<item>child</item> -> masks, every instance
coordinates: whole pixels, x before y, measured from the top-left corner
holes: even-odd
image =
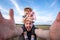
[[[35,14],[31,8],[28,7],[24,9],[25,15],[23,17],[23,21],[28,18],[30,20],[34,23],[34,22],[36,19],[36,18]]]

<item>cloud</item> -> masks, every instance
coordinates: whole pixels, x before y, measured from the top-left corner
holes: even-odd
[[[22,17],[16,16],[14,16],[15,23],[18,24],[22,24],[23,22],[22,21]],[[8,15],[3,15],[4,18],[9,20],[10,16]]]
[[[24,0],[28,4],[27,7],[32,7],[32,8],[35,8],[38,7],[35,5],[34,0],[30,0],[28,1],[28,0]],[[35,7],[36,6],[36,7]]]
[[[8,14],[8,10],[4,8],[0,5],[0,10],[2,14],[5,19],[9,19],[9,15],[6,14]]]
[[[17,12],[21,15],[23,15],[24,12],[23,11],[21,8],[21,5],[19,8],[19,6],[15,0],[10,0],[16,8]]]
[[[22,17],[16,16],[13,18],[15,19],[15,23],[18,24],[22,24],[23,22],[22,21]]]
[[[9,12],[0,5],[0,11],[2,11],[7,13]]]
[[[10,19],[10,16],[8,15],[4,15],[3,13],[3,17],[6,19]]]
[[[50,7],[52,7],[56,4],[57,0],[55,0],[51,3]]]
[[[53,18],[49,16],[48,17],[46,16],[37,16],[37,19],[35,23],[44,24],[52,24],[53,20]]]
[[[33,4],[33,0],[28,0],[30,1],[27,0],[23,0],[26,2],[30,4],[31,6]]]
[[[48,24],[49,25],[50,24],[51,25],[55,19],[54,16],[53,12],[47,12],[45,11],[39,12],[36,10],[35,12],[36,16],[36,20],[35,24]]]

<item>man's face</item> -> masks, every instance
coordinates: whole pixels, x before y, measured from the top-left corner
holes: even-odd
[[[25,28],[28,30],[26,31],[30,31],[32,29],[33,23],[29,21],[26,21],[25,26]]]

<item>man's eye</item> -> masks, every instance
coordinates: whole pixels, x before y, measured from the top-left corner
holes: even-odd
[[[26,24],[28,24],[27,22]]]
[[[30,23],[29,23],[30,25],[32,24]]]

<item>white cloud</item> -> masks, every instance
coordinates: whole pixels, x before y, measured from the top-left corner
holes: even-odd
[[[8,10],[4,8],[0,5],[0,10],[2,14],[5,19],[9,19],[9,16],[6,14],[8,14]]]
[[[4,15],[3,13],[3,17],[6,19],[10,19],[10,16],[8,15]]]
[[[22,17],[16,16],[13,18],[15,19],[15,23],[18,24],[22,24],[23,22],[22,21]]]
[[[16,8],[17,12],[21,15],[23,15],[24,12],[23,11],[21,8],[21,5],[19,8],[19,6],[15,0],[10,0],[14,5]]]
[[[0,11],[2,11],[7,13],[9,12],[0,5]]]
[[[35,5],[34,0],[25,0],[23,1],[27,2],[28,5],[25,6],[30,7],[35,8],[39,6]]]
[[[50,7],[52,7],[56,4],[57,0],[55,0],[51,3]]]
[[[16,16],[14,16],[15,23],[18,24],[22,24],[23,22],[22,21],[22,17]],[[6,19],[9,19],[11,17],[8,15],[4,15],[3,13],[3,17]]]
[[[50,24],[51,25],[55,19],[53,15],[53,12],[49,12],[51,13],[45,11],[43,12],[38,13],[40,12],[36,11],[34,11],[36,12],[36,20],[35,24]],[[42,15],[40,13],[46,14],[41,16]]]
[[[37,18],[36,22],[40,23],[41,24],[52,24],[53,18],[49,16],[48,17],[46,16],[37,16]]]
[[[28,0],[30,1],[27,0],[23,0],[26,2],[30,4],[31,6],[33,4],[33,0]]]

